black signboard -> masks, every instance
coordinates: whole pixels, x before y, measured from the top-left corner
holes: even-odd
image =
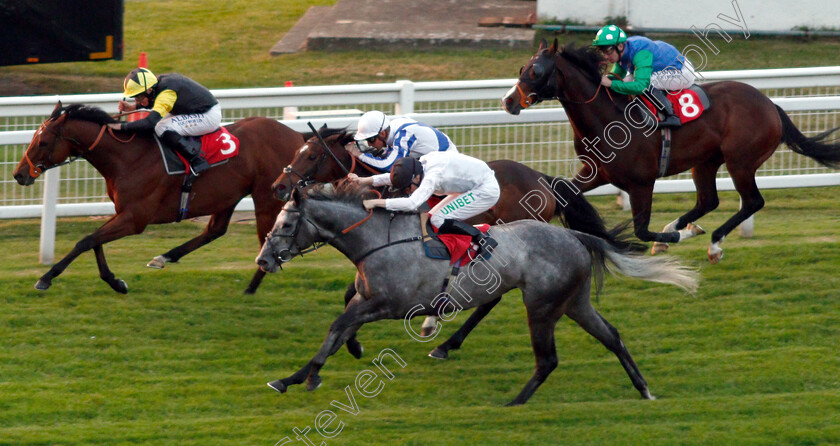
[[[122,59],[123,39],[123,0],[0,0],[0,66],[94,60]]]

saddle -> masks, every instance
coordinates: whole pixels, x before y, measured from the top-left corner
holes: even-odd
[[[704,111],[711,107],[711,103],[709,97],[703,89],[698,84],[694,84],[687,89],[667,92],[666,96],[673,106],[674,114],[680,118],[680,124],[684,124],[700,117]],[[662,128],[662,145],[657,178],[666,176],[670,160],[671,146],[671,128]],[[656,107],[652,101],[642,94],[640,97],[654,118],[659,122],[659,115]]]
[[[170,147],[166,146],[155,133],[154,139],[159,149],[167,175],[184,175],[181,191],[179,211],[175,221],[179,222],[187,217],[191,191],[195,176],[188,174],[189,168],[189,163],[183,156]],[[199,142],[205,158],[212,167],[225,163],[231,158],[239,154],[239,140],[224,127],[220,127],[217,131],[198,137],[188,137]]]
[[[672,103],[674,112],[680,119],[680,123],[684,124],[699,118],[706,109],[710,108],[711,104],[708,96],[704,90],[698,84],[693,84],[689,88],[677,91],[668,91],[666,95],[667,99]],[[645,95],[640,95],[640,97],[653,116],[659,121],[658,109],[654,103]]]
[[[467,264],[476,258],[477,254],[477,250],[473,249],[472,237],[460,234],[439,234],[434,226],[430,223],[430,215],[427,213],[420,213],[422,240],[426,256],[430,258],[444,260],[450,260],[451,264],[459,267]],[[475,225],[481,231],[486,233],[491,226],[487,224]]]
[[[196,141],[200,141],[202,151],[211,167],[226,163],[228,159],[238,155],[239,147],[239,141],[237,137],[233,135],[224,127],[220,127],[218,130],[200,137],[187,137]],[[160,140],[157,135],[153,135],[159,149],[167,175],[176,175],[185,174],[188,170],[188,161],[185,159],[173,149],[169,147]]]

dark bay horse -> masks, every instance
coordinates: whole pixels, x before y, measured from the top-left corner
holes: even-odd
[[[742,200],[742,209],[712,233],[708,254],[710,262],[717,263],[722,256],[721,242],[730,231],[763,207],[764,201],[755,182],[756,169],[784,142],[795,152],[807,156],[828,167],[840,169],[840,145],[824,142],[833,130],[808,138],[799,131],[785,112],[754,87],[738,82],[716,82],[702,85],[713,105],[700,117],[673,131],[670,161],[665,175],[672,175],[691,169],[697,192],[695,207],[665,227],[664,233],[649,232],[653,186],[658,172],[661,147],[661,133],[649,130],[639,102],[609,91],[600,85],[602,57],[592,49],[568,47],[558,50],[557,40],[550,47],[543,39],[536,55],[523,66],[517,83],[502,99],[504,110],[515,115],[532,104],[557,98],[566,111],[575,134],[574,148],[584,165],[573,180],[573,184],[584,192],[609,182],[629,193],[637,238],[642,240],[666,243],[676,242],[700,233],[692,223],[717,207],[719,202],[715,178],[719,167],[724,163]]]
[[[492,227],[489,232],[499,242],[490,260],[476,262],[464,267],[444,301],[438,296],[441,284],[450,272],[449,261],[425,257],[420,241],[420,220],[417,214],[391,214],[383,209],[367,212],[361,203],[367,189],[346,183],[334,191],[328,188],[316,189],[307,196],[295,190],[277,220],[257,259],[260,265],[272,272],[277,270],[278,261],[287,261],[315,242],[327,242],[348,257],[357,266],[356,285],[357,293],[332,325],[318,353],[305,366],[290,376],[267,384],[282,394],[290,386],[307,382],[307,390],[313,390],[321,384],[319,372],[326,362],[363,324],[384,319],[409,319],[414,316],[436,314],[449,321],[462,309],[495,305],[507,291],[517,287],[522,291],[536,364],[534,373],[521,392],[509,405],[524,404],[558,365],[554,336],[556,323],[565,314],[615,354],[643,398],[653,399],[646,382],[615,329],[590,304],[591,278],[599,285],[609,262],[617,272],[631,277],[676,285],[693,292],[697,285],[697,272],[680,266],[676,260],[617,249],[601,238],[537,221],[527,220]]]
[[[81,105],[64,106],[59,102],[50,116],[36,133],[14,173],[14,178],[23,186],[31,185],[42,172],[73,158],[84,158],[105,178],[108,196],[115,204],[116,214],[98,229],[78,242],[71,251],[40,278],[35,287],[41,290],[49,289],[52,281],[81,253],[93,248],[101,277],[117,292],[127,293],[125,281],[116,278],[107,265],[102,245],[126,236],[142,233],[147,225],[175,222],[178,216],[182,175],[166,175],[158,148],[151,135],[138,135],[129,141],[130,135],[122,132],[105,132],[105,124],[115,121],[110,115],[98,108]],[[240,153],[225,164],[214,167],[196,179],[193,186],[188,217],[211,215],[209,223],[200,235],[162,255],[164,261],[174,262],[225,233],[237,203],[250,193],[253,197],[260,245],[270,229],[283,203],[273,198],[270,186],[304,141],[303,135],[271,119],[251,116],[226,128],[240,140]],[[258,268],[246,292],[254,292],[266,273]]]
[[[496,160],[487,163],[495,172],[502,193],[497,203],[488,211],[468,220],[472,224],[484,223],[493,224],[506,223],[526,219],[534,219],[547,222],[559,216],[567,227],[608,239],[617,244],[617,239],[611,238],[599,214],[581,194],[575,193],[571,183],[563,179],[552,177],[511,160]],[[344,147],[353,142],[353,134],[343,129],[331,129],[324,127],[318,131],[327,148],[322,145],[316,135],[312,136],[297,153],[290,164],[271,186],[278,199],[287,200],[294,186],[301,181],[332,182],[347,176],[344,168],[364,177],[380,173],[358,161]]]

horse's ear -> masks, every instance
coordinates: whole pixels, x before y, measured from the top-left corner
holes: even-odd
[[[550,46],[549,51],[551,54],[555,54],[557,52],[558,46],[558,41],[556,37],[553,42],[551,48]]]
[[[547,47],[547,42],[545,38],[541,39],[538,50],[538,52],[541,51]]]
[[[354,134],[349,132],[344,131],[340,136],[339,139],[339,143],[341,146],[345,146],[350,143],[354,142]]]
[[[54,114],[57,111],[61,110],[63,106],[60,100],[59,100],[56,105],[53,111]]]
[[[296,205],[300,203],[301,195],[300,188],[296,186],[297,187],[293,187],[293,189],[291,197],[291,201],[293,201]]]

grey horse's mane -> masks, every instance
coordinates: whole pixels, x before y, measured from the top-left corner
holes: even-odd
[[[376,198],[374,191],[368,186],[359,185],[350,181],[342,181],[335,185],[329,183],[321,184],[314,186],[307,191],[306,195],[308,199],[320,201],[333,201],[356,205],[362,205],[363,200]]]

